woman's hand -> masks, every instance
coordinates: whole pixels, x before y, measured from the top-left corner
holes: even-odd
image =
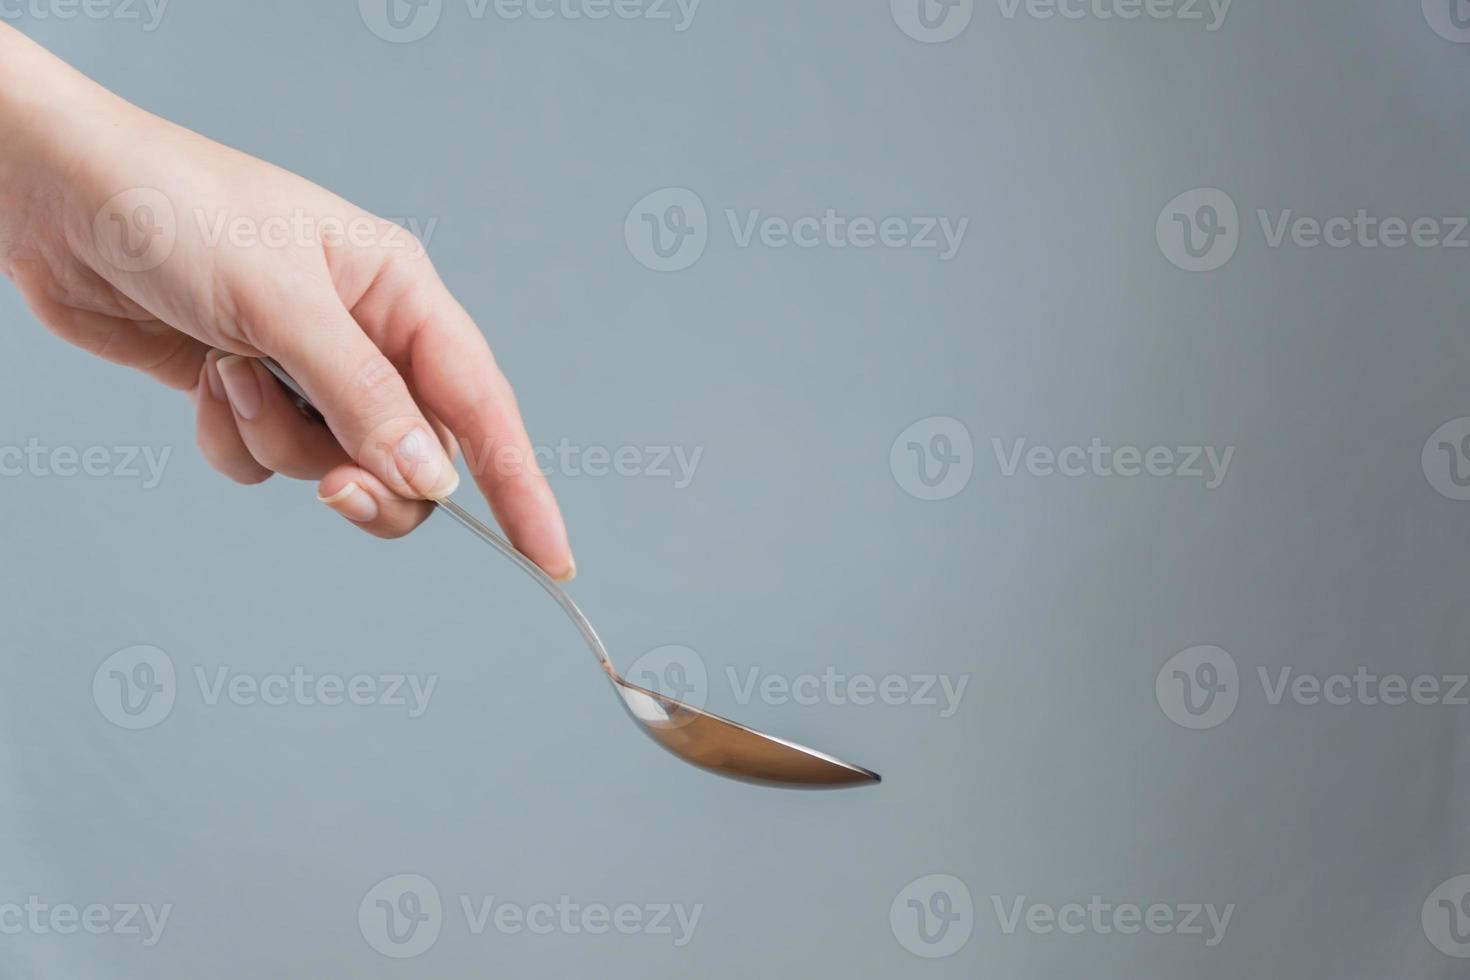
[[[568,579],[576,572],[559,509],[537,465],[511,390],[477,327],[444,286],[414,236],[291,174],[149,115],[104,91],[9,28],[0,24],[0,269],[13,279],[38,318],[63,339],[108,360],[136,368],[189,395],[197,410],[199,446],[215,469],[242,483],[258,483],[274,473],[320,481],[318,496],[346,518],[385,538],[408,533],[428,516],[432,500],[452,493],[459,479],[450,457],[461,444],[497,519],[517,547],[555,578]],[[327,420],[331,432],[301,415],[289,396],[255,359],[271,355],[300,383]]]

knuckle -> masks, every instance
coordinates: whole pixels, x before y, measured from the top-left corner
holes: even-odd
[[[379,353],[375,352],[349,374],[348,387],[344,394],[350,404],[366,406],[375,413],[407,397],[407,389],[396,367]]]

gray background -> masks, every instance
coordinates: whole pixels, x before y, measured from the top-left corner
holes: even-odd
[[[373,36],[352,2],[176,0],[152,33],[135,20],[20,18],[23,30],[145,108],[303,174],[383,215],[438,220],[429,251],[507,365],[538,445],[703,447],[695,481],[553,474],[582,572],[574,590],[623,667],[666,643],[697,649],[710,671],[709,706],[878,769],[880,788],[815,795],[750,788],[683,766],[632,730],[570,626],[519,572],[437,519],[402,543],[373,541],[325,511],[304,483],[238,488],[202,464],[184,398],[60,344],[35,324],[11,288],[0,293],[0,444],[173,447],[164,481],[23,476],[2,480],[4,679],[0,686],[0,901],[172,903],[167,932],[154,949],[126,936],[0,935],[0,977],[678,977],[1456,977],[1464,967],[1431,946],[1419,914],[1432,889],[1469,869],[1466,707],[1268,704],[1255,672],[1452,674],[1465,671],[1470,506],[1435,492],[1419,462],[1430,432],[1469,411],[1466,250],[1268,247],[1254,213],[1470,215],[1463,94],[1469,49],[1432,32],[1417,3],[1237,1],[1218,32],[1197,21],[1008,18],[986,0],[963,35],[940,45],[911,40],[881,0],[704,0],[689,31],[646,20],[475,20],[454,0],[425,40],[397,45]],[[919,250],[736,247],[723,210],[798,216],[831,207],[848,215],[969,216],[971,228],[953,262]],[[437,673],[440,686],[422,719],[393,708],[204,704],[193,667],[261,675],[300,666],[316,673]],[[990,440],[1084,446],[1094,435],[1115,444],[1236,446],[1227,480],[1214,491],[1191,479],[1002,476]],[[657,935],[470,935],[457,906],[461,893],[515,902],[703,904],[692,943]],[[1227,938],[1002,932],[991,903],[1088,901],[1236,904]],[[923,705],[737,703],[724,671],[969,676],[954,716]],[[656,274],[630,256],[622,225],[635,200],[666,185],[695,189],[710,210],[709,249],[690,270]],[[357,904],[380,879],[407,871],[433,879],[447,905],[442,937],[417,960],[381,957],[358,930]],[[1166,261],[1153,230],[1166,201],[1194,187],[1221,187],[1240,206],[1243,240],[1223,270],[1191,275]],[[181,677],[173,714],[145,732],[116,728],[92,701],[92,674],[114,652],[141,642],[167,651]],[[1191,732],[1169,721],[1155,694],[1155,674],[1179,650],[1218,643],[1240,664],[1239,708],[1219,728]],[[888,460],[898,433],[930,415],[960,418],[973,436],[973,478],[950,500],[923,502],[904,491]],[[934,872],[957,876],[974,896],[974,935],[950,958],[918,959],[890,924],[890,904],[911,881]]]

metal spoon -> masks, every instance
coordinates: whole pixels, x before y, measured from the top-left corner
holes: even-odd
[[[768,735],[657,692],[629,683],[618,673],[592,625],[561,586],[507,540],[449,498],[435,501],[435,506],[515,563],[552,596],[578,629],[612,683],[630,717],[647,734],[673,754],[690,763],[731,778],[785,787],[808,788],[833,788],[877,783],[882,778],[876,773],[799,744]],[[293,394],[302,409],[320,420],[320,415],[302,389],[274,360],[262,357],[262,364]]]

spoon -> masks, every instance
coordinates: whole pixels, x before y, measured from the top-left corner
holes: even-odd
[[[721,775],[750,782],[793,788],[834,788],[878,783],[882,779],[877,773],[791,741],[768,735],[652,690],[628,682],[618,672],[590,622],[560,585],[504,538],[449,497],[434,502],[436,507],[515,563],[549,593],[575,625],[613,685],[632,720],[661,746],[685,761]],[[262,364],[292,393],[302,409],[318,420],[322,418],[303,390],[272,358],[261,358]]]

